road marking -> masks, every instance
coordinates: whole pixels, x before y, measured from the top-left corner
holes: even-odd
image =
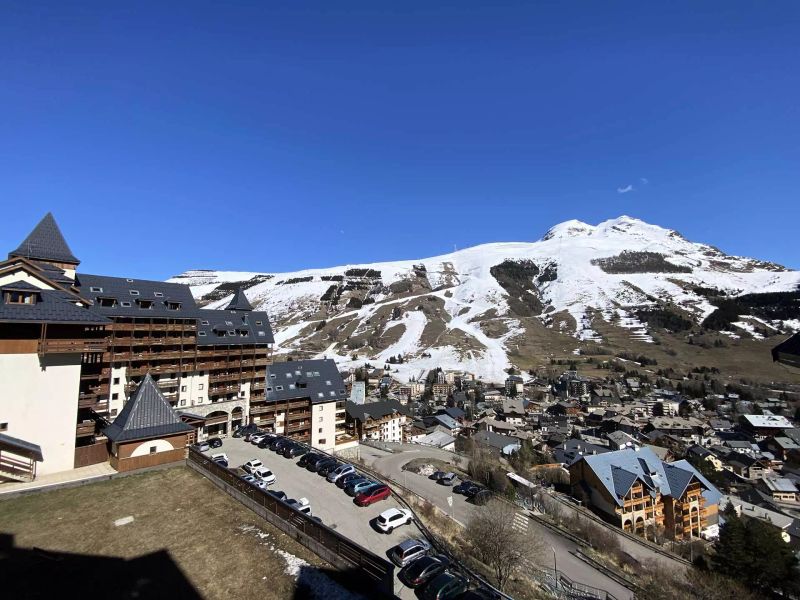
[[[526,533],[528,528],[528,518],[525,514],[517,512],[515,514],[512,526],[512,529],[516,530],[522,533]]]

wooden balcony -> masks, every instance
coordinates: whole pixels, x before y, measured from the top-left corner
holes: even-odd
[[[310,421],[305,423],[294,423],[290,424],[285,427],[285,432],[289,433],[298,432],[306,430],[310,430],[311,425]]]
[[[99,399],[96,397],[87,397],[83,396],[79,398],[78,405],[79,408],[87,408],[99,413],[103,413],[107,412],[109,408],[107,399]]]
[[[47,354],[68,353],[101,353],[106,351],[108,347],[106,339],[45,339],[39,341],[38,350],[39,355]]]
[[[311,411],[301,411],[299,412],[289,412],[286,418],[289,421],[296,421],[300,419],[310,419],[311,415]]]
[[[94,435],[96,429],[96,425],[94,421],[84,421],[76,425],[76,437],[83,437],[90,436]]]

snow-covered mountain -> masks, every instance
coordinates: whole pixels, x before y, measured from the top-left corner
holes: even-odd
[[[362,365],[366,358],[376,365],[401,355],[400,376],[412,376],[432,367],[467,369],[491,380],[503,380],[507,367],[528,365],[533,359],[569,353],[592,343],[614,347],[651,343],[655,337],[683,335],[704,326],[724,330],[729,337],[754,337],[800,329],[800,273],[773,263],[728,255],[709,245],[689,241],[676,232],[625,216],[594,226],[575,220],[553,226],[539,242],[490,243],[428,259],[352,265],[287,273],[264,273],[193,270],[170,280],[189,284],[196,298],[210,308],[224,307],[237,287],[242,285],[254,306],[271,314],[279,352],[300,356],[327,356]],[[747,294],[781,292],[767,303],[753,301]]]

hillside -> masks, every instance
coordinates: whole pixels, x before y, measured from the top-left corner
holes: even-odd
[[[764,362],[764,376],[771,376],[768,350],[783,334],[800,329],[800,273],[773,263],[729,255],[709,245],[689,241],[676,232],[624,216],[595,226],[573,220],[552,227],[540,241],[487,244],[432,258],[304,270],[291,273],[264,273],[192,270],[170,280],[189,284],[196,298],[210,309],[224,306],[239,285],[253,304],[271,314],[279,352],[297,357],[325,355],[346,364],[370,361],[377,366],[393,357],[404,359],[396,368],[401,379],[435,367],[467,369],[490,380],[503,380],[507,367],[536,368],[554,359],[584,354],[631,352],[659,355],[661,362],[691,366],[699,358],[694,352],[704,347],[730,365]]]

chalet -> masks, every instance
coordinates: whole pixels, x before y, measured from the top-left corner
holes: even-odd
[[[652,417],[648,422],[643,431],[646,433],[653,431],[657,431],[677,437],[687,438],[693,435],[703,435],[706,425],[698,419],[693,418],[671,417]]]
[[[515,438],[491,431],[479,431],[473,435],[471,439],[478,445],[489,449],[501,455],[508,456],[519,450],[521,445],[520,440]]]
[[[401,442],[403,438],[403,429],[408,417],[407,409],[395,400],[382,400],[359,405],[348,401],[345,406],[351,432],[359,440],[367,439],[385,442]]]
[[[601,446],[574,439],[569,439],[551,449],[555,462],[562,464],[564,466],[568,466],[585,455],[593,455],[605,453],[610,451],[608,447]]]
[[[626,448],[630,448],[642,445],[634,437],[629,434],[622,431],[616,431],[607,433],[605,437],[609,440],[609,447],[613,450],[618,450]]]
[[[751,435],[757,439],[763,439],[770,436],[781,436],[785,430],[793,428],[793,425],[785,417],[772,415],[760,415],[749,414],[740,416],[740,423],[742,430]]]
[[[560,401],[548,407],[547,412],[554,415],[571,416],[576,416],[580,413],[580,408],[578,403],[571,401]]]
[[[788,436],[768,437],[758,445],[763,449],[771,452],[778,457],[784,462],[790,462],[796,464],[800,464],[800,445]]]
[[[512,425],[521,426],[525,424],[526,420],[526,411],[524,405],[524,401],[520,398],[503,398],[500,409],[499,408],[498,418]]]
[[[663,530],[668,538],[679,540],[699,537],[708,526],[716,524],[720,492],[685,460],[667,464],[660,460],[647,448],[622,450],[581,457],[569,466],[571,494],[628,532],[646,536],[650,528]]]
[[[438,429],[416,439],[415,443],[426,446],[429,446],[449,451],[455,451],[455,440],[457,439],[448,433]]]
[[[769,476],[762,476],[759,481],[759,487],[768,494],[774,502],[779,503],[797,504],[800,499],[800,491],[792,480],[785,477]]]
[[[724,467],[747,480],[754,481],[772,472],[770,466],[767,460],[738,452],[732,451],[722,459]]]
[[[777,346],[772,349],[772,355],[773,361],[782,363],[793,367],[800,368],[800,332],[795,334]]]

